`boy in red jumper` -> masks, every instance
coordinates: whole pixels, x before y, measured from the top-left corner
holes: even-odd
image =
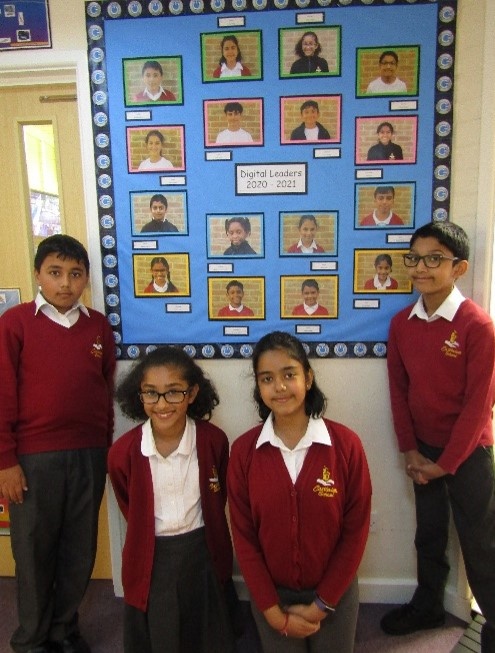
[[[388,345],[388,365],[392,412],[400,451],[404,453],[406,474],[414,481],[417,523],[416,538],[418,587],[409,603],[386,614],[381,621],[382,628],[387,634],[401,635],[442,625],[445,617],[443,604],[444,590],[449,570],[446,554],[449,514],[451,508],[461,547],[470,586],[486,620],[482,633],[482,653],[495,653],[495,489],[492,420],[494,397],[495,341],[493,324],[489,316],[471,300],[463,297],[454,282],[468,269],[469,244],[467,236],[459,226],[446,222],[432,222],[414,232],[404,261],[409,277],[421,296],[415,305],[402,310],[392,319]]]
[[[16,566],[19,625],[9,642],[16,653],[89,653],[89,647],[78,631],[78,610],[93,568],[96,551],[98,516],[106,479],[106,454],[112,438],[113,418],[113,379],[115,364],[112,332],[105,316],[81,304],[80,298],[89,280],[89,262],[86,250],[77,240],[65,235],[55,235],[41,241],[33,265],[39,292],[35,300],[12,308],[0,317],[0,496],[10,501],[11,543]]]

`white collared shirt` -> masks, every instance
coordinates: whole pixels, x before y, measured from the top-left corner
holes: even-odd
[[[306,139],[310,141],[314,141],[318,140],[318,136],[319,130],[318,126],[316,126],[312,128],[305,128],[304,131]]]
[[[147,87],[143,90],[143,96],[147,96],[150,100],[157,101],[164,92],[164,90],[162,86],[160,86],[159,91],[155,94],[151,94]]]
[[[304,246],[302,242],[302,239],[300,239],[296,247],[300,249],[302,253],[306,253],[311,254],[315,251],[317,250],[317,245],[315,240],[314,239],[309,247]]]
[[[161,293],[167,292],[169,286],[169,282],[167,281],[164,286],[159,286],[154,280],[153,285],[153,287],[156,292]]]
[[[303,303],[303,306],[305,311],[308,315],[312,315],[313,314],[318,310],[319,304],[317,303],[311,306],[310,306],[305,303]]]
[[[235,312],[241,313],[244,309],[244,305],[242,303],[240,306],[236,307],[232,306],[229,302],[229,310]]]
[[[224,63],[222,63],[221,68],[220,77],[235,77],[242,76],[242,72],[243,68],[242,63],[237,61],[233,69],[228,68],[228,66]]]
[[[388,216],[385,220],[381,220],[377,217],[376,212],[376,208],[373,212],[373,219],[376,225],[379,226],[383,226],[387,225],[391,222],[392,216],[392,211],[390,211]]]
[[[268,443],[280,450],[285,464],[292,481],[294,485],[301,470],[306,456],[309,449],[312,444],[317,443],[328,446],[332,446],[331,438],[327,428],[322,418],[309,418],[308,426],[306,432],[293,450],[289,449],[275,433],[273,427],[273,415],[271,412],[264,424],[256,443],[256,449],[266,443]]]
[[[45,299],[40,291],[39,291],[35,300],[35,315],[40,311],[51,320],[61,326],[69,328],[75,325],[79,318],[81,310],[86,315],[90,317],[88,309],[79,301],[74,304],[65,314],[60,313],[56,308]]]
[[[382,290],[387,288],[392,284],[390,276],[387,276],[385,283],[381,284],[378,274],[376,274],[373,279],[373,284],[376,289]]]
[[[141,452],[149,461],[152,478],[154,500],[155,536],[168,536],[189,532],[203,526],[199,480],[199,470],[196,443],[196,423],[187,416],[185,429],[178,448],[165,458],[157,450],[150,419],[145,422],[142,427]]]
[[[408,317],[409,320],[414,316],[429,322],[439,319],[441,317],[451,322],[454,318],[457,311],[465,298],[455,284],[449,295],[435,312],[432,316],[428,316],[423,303],[423,298],[421,295],[413,307]]]

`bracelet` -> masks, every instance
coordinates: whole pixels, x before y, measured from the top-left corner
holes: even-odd
[[[278,631],[280,635],[282,635],[286,637],[288,636],[288,633],[287,628],[289,620],[289,613],[285,613],[285,621],[283,627]]]
[[[315,594],[314,602],[316,605],[320,610],[331,614],[335,612],[335,607],[332,606],[328,604],[317,594]]]

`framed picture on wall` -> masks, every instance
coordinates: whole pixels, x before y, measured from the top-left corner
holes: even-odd
[[[125,102],[126,106],[156,106],[183,103],[182,66],[182,57],[171,57],[151,56],[122,60]]]

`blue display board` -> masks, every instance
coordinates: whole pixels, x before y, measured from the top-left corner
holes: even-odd
[[[86,9],[98,202],[106,308],[121,358],[137,358],[151,347],[176,343],[198,358],[250,357],[253,343],[270,330],[283,329],[302,337],[311,355],[323,357],[384,357],[390,317],[414,298],[402,261],[414,229],[431,220],[448,220],[456,3],[452,0],[224,0],[173,0],[167,2],[87,2]]]

